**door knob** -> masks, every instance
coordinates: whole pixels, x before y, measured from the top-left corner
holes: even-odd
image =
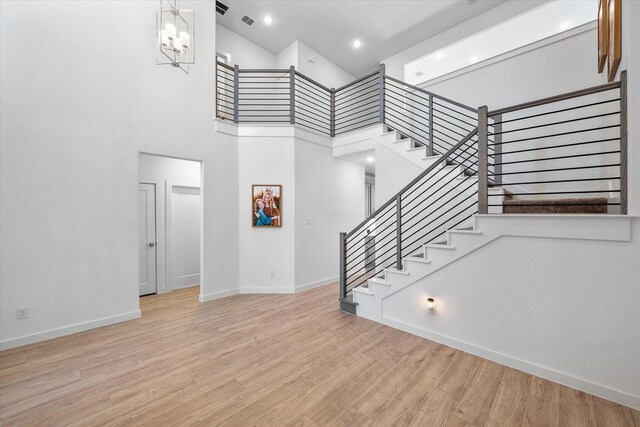
[[[153,247],[157,244],[154,242],[150,242],[146,244],[148,245],[146,246],[151,247]]]

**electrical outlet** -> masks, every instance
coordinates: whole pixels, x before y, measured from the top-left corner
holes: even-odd
[[[270,273],[270,278],[275,278],[276,276],[276,271],[274,270],[273,269]]]
[[[16,316],[17,320],[21,320],[29,318],[28,307],[20,307],[16,309]]]

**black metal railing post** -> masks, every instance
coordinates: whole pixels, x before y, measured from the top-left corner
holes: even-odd
[[[295,68],[292,64],[289,69],[290,79],[289,91],[290,97],[289,101],[290,103],[290,124],[295,124]]]
[[[397,270],[402,270],[402,243],[401,220],[402,217],[401,212],[401,194],[398,194],[396,198],[396,252],[397,250],[396,257],[396,266]]]
[[[627,71],[625,70],[621,72],[620,79],[620,206],[622,215],[626,215],[628,211],[627,180],[627,140],[628,136],[627,131]]]
[[[236,63],[234,66],[234,107],[233,120],[236,125],[239,121],[239,67]]]
[[[493,183],[497,186],[502,186],[502,115],[500,114],[492,117],[494,125],[493,126],[493,147],[494,151],[493,156],[494,170]]]
[[[339,281],[340,291],[340,299],[345,298],[347,293],[346,286],[346,240],[347,232],[340,232],[340,243],[339,258],[340,256],[339,265],[339,271],[340,277]]]
[[[378,81],[379,87],[378,86],[379,94],[379,123],[384,125],[385,121],[385,77],[386,69],[385,64],[380,64],[379,71]]]
[[[330,93],[330,135],[331,137],[335,137],[335,99],[336,89],[332,87]]]
[[[433,95],[429,93],[428,116],[428,126],[429,138],[427,150],[428,156],[433,156],[434,129],[433,112]]]
[[[488,214],[488,110],[487,106],[483,106],[478,109],[478,176],[477,180],[478,184],[478,214]]]

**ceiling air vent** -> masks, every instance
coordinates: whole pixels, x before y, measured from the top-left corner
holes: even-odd
[[[223,15],[227,12],[228,8],[228,6],[219,1],[216,1],[216,8],[217,12]]]
[[[242,21],[246,23],[248,25],[252,25],[255,21],[254,19],[246,15],[244,17],[243,15]]]

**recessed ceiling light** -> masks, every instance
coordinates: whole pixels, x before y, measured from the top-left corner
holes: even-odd
[[[423,72],[419,70],[420,71],[415,72],[415,74],[417,77],[421,77],[424,73]]]
[[[273,20],[271,16],[267,15],[265,15],[263,19],[264,23],[268,25],[272,24]]]
[[[477,62],[478,61],[478,57],[476,56],[474,56],[470,58],[470,62],[473,63]]]
[[[362,44],[361,40],[357,39],[352,42],[352,46],[355,48],[359,48],[363,45]]]
[[[366,158],[366,161],[370,163],[374,162],[375,158],[374,160],[374,157],[370,156]]]
[[[441,59],[443,55],[442,52],[437,52],[435,56],[436,59]]]
[[[566,21],[564,22],[563,22],[559,25],[559,29],[563,30],[569,28],[570,26],[570,22]]]

